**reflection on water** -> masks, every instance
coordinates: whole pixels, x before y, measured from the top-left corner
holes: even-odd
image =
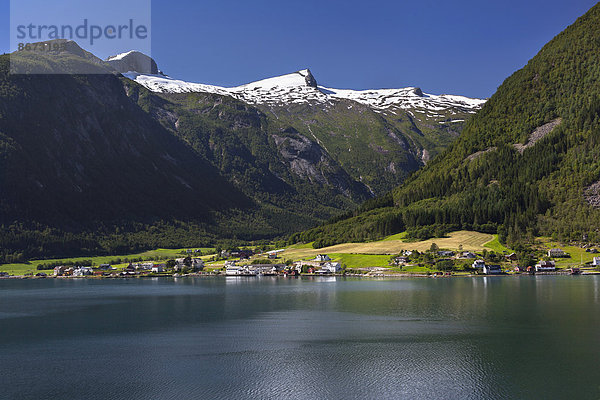
[[[189,279],[60,280],[0,281],[0,373],[6,398],[166,399],[195,398],[227,399],[256,398],[378,398],[459,398],[600,398],[598,364],[600,357],[600,309],[597,277],[533,277],[527,276],[437,279],[364,280],[327,277],[301,278],[240,277]]]

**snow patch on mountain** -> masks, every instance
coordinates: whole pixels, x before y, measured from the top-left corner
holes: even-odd
[[[190,93],[194,92],[211,93],[233,97],[253,105],[267,105],[271,106],[297,104],[332,104],[336,101],[350,100],[367,106],[378,112],[393,112],[397,110],[410,110],[423,113],[434,113],[427,117],[446,118],[438,112],[463,113],[474,113],[482,107],[486,100],[476,99],[454,95],[436,95],[423,93],[420,88],[412,87],[397,89],[355,90],[330,88],[318,85],[309,69],[303,70],[276,77],[270,78],[231,88],[188,82],[175,79],[162,75],[141,74],[132,71],[122,74],[128,78],[137,82],[153,92],[166,93]]]
[[[108,57],[107,60],[108,61],[121,60],[136,51],[132,50],[130,51],[113,56]]]
[[[321,88],[325,91],[329,93],[331,97],[352,100],[369,106],[378,110],[389,110],[394,108],[409,109],[420,109],[432,111],[442,111],[452,108],[459,108],[466,112],[475,113],[487,100],[475,99],[454,95],[436,95],[424,93],[418,88],[412,87],[408,88],[396,89],[362,90],[362,91],[353,90],[326,88]],[[442,115],[431,115],[435,117],[442,117]]]

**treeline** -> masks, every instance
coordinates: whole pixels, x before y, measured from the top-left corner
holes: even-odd
[[[56,262],[41,263],[37,265],[37,270],[51,270],[58,266],[81,267],[89,267],[93,266],[92,260],[86,260],[74,261],[66,260],[68,261]]]
[[[33,259],[79,257],[137,253],[158,248],[201,247],[213,247],[218,241],[216,234],[206,230],[199,224],[190,222],[172,221],[158,221],[151,224],[125,222],[118,225],[108,225],[100,224],[84,231],[70,232],[34,223],[16,223],[6,226],[0,226],[0,243],[2,247],[0,254],[0,264],[11,263],[20,263]]]

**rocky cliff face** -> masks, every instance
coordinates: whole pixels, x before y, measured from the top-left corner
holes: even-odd
[[[173,94],[153,97],[148,112],[205,158],[241,191],[258,202],[265,201],[286,212],[302,210],[305,216],[311,218],[328,218],[333,209],[349,207],[370,197],[368,188],[356,180],[316,141],[299,132],[293,127],[277,123],[271,117],[254,107],[224,96],[205,94]],[[130,92],[131,98],[141,99],[136,93],[140,88],[132,85]]]
[[[109,57],[105,62],[120,73],[126,73],[130,71],[136,71],[143,74],[158,74],[159,72],[156,62],[150,57],[138,51],[132,51],[115,56]]]

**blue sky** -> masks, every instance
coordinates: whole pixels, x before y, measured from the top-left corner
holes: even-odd
[[[331,87],[356,89],[419,86],[426,92],[460,94],[476,97],[490,97],[505,78],[524,65],[542,46],[594,5],[595,1],[577,0],[429,1],[378,0],[370,1],[307,0],[297,1],[275,0],[195,0],[153,0],[152,5],[152,54],[161,69],[171,76],[191,81],[228,86],[232,86],[309,67],[319,83]],[[9,0],[0,0],[0,52],[9,51]]]

